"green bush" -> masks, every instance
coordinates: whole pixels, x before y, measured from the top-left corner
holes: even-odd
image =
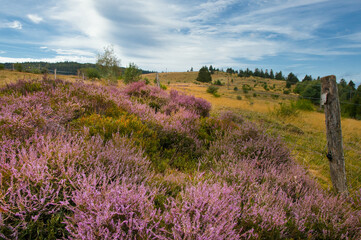
[[[297,116],[299,113],[299,111],[296,106],[295,102],[292,101],[288,103],[279,103],[279,106],[275,108],[274,112],[276,116],[282,117],[286,117]]]
[[[87,78],[94,80],[95,79],[100,79],[101,77],[101,76],[98,70],[94,68],[87,68],[85,71]]]
[[[215,81],[214,80],[213,85],[217,85],[220,86],[224,85],[219,79]]]
[[[315,110],[315,106],[314,105],[310,100],[304,99],[298,99],[295,104],[296,104],[296,108],[300,110],[307,111],[313,111]]]
[[[132,63],[130,63],[128,67],[125,69],[124,74],[124,78],[123,80],[125,84],[130,84],[128,83],[136,82],[140,80],[140,77],[142,73],[142,70],[138,68],[138,66],[136,64]]]
[[[212,85],[208,87],[206,91],[208,92],[206,93],[214,94],[212,95],[216,96],[218,95],[219,97],[218,90],[219,88],[215,86]]]
[[[23,65],[20,63],[15,63],[14,65],[14,69],[19,72],[22,72],[23,70]]]
[[[4,64],[0,64],[0,70],[4,70],[5,68]]]
[[[247,84],[243,84],[242,87],[243,92],[246,94],[249,93],[247,92],[253,89]]]
[[[234,89],[234,91],[238,91],[238,87],[234,87],[233,91]]]
[[[242,96],[238,95],[237,98],[237,100],[242,100]]]

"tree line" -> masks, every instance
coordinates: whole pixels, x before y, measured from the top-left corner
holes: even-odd
[[[197,81],[212,83],[212,77],[210,76],[218,72],[225,72],[229,74],[236,74],[240,77],[258,77],[286,81],[286,88],[290,89],[294,84],[293,92],[300,95],[301,98],[307,99],[317,105],[320,103],[321,85],[320,77],[313,79],[311,75],[307,75],[300,81],[296,75],[291,72],[285,77],[282,72],[283,71],[275,72],[267,69],[265,70],[257,68],[253,71],[248,68],[245,70],[235,70],[231,68],[227,68],[226,71],[215,68],[211,64],[209,67],[203,66],[199,71]],[[338,85],[338,91],[341,107],[341,112],[344,117],[349,117],[361,120],[361,85],[356,87],[355,83],[351,80],[347,83],[345,79],[341,79]]]

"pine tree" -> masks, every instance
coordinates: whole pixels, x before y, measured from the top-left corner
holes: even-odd
[[[299,82],[299,80],[296,75],[295,75],[291,72],[290,72],[286,80],[286,87],[288,88],[292,87],[290,86],[293,85]]]
[[[203,67],[199,70],[197,79],[195,80],[202,82],[212,82],[212,78],[210,73],[207,67],[205,66]]]
[[[276,71],[275,79],[280,80],[284,80],[284,78],[282,72],[283,71],[281,71],[277,73]]]
[[[270,78],[273,79],[275,78],[272,68],[270,71]]]

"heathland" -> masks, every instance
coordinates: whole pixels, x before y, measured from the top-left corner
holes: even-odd
[[[337,239],[357,239],[361,237],[360,147],[361,125],[359,120],[342,119],[346,165],[350,196],[337,195],[332,191],[325,148],[326,142],[323,112],[309,102],[298,99],[298,95],[285,89],[286,82],[255,77],[240,77],[219,72],[212,76],[217,85],[197,82],[197,72],[158,74],[163,89],[154,86],[155,74],[142,75],[144,80],[129,84],[105,84],[100,81],[81,81],[77,77],[57,76],[63,80],[22,73],[16,76],[11,71],[0,71],[0,218],[0,239],[57,239],[62,238],[85,239]]]

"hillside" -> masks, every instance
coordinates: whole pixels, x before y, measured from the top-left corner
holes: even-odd
[[[212,112],[210,103],[203,99],[183,94],[175,90],[165,91],[140,82],[125,86],[104,86],[88,83],[44,79],[14,82],[0,89],[0,237],[6,239],[66,238],[85,239],[261,239],[355,239],[361,238],[361,192],[350,197],[337,196],[320,188],[303,167],[294,161],[291,153],[279,137],[248,119],[266,120],[265,116],[247,111],[242,115],[227,111]],[[188,88],[184,79],[183,83],[168,83],[170,88]],[[221,89],[221,98],[232,98],[227,90]],[[263,126],[277,124],[269,119]],[[262,100],[255,99],[252,105],[262,104]],[[194,88],[206,88],[195,83]],[[223,109],[220,101],[216,109]],[[204,94],[198,89],[196,95]]]
[[[226,84],[223,86],[219,86],[220,97],[217,98],[205,91],[210,84],[195,82],[198,72],[184,72],[182,73],[160,73],[159,78],[162,84],[167,85],[169,89],[173,89],[205,99],[212,103],[212,111],[216,114],[222,111],[230,110],[241,115],[265,128],[270,133],[275,136],[282,136],[283,140],[291,150],[293,158],[300,164],[306,167],[311,175],[326,189],[332,188],[329,172],[329,165],[326,156],[326,139],[325,120],[323,110],[319,111],[318,107],[307,103],[300,109],[290,109],[290,114],[276,114],[280,109],[280,104],[286,107],[290,105],[290,101],[297,101],[299,95],[291,93],[284,94],[287,90],[285,81],[266,79],[257,77],[241,78],[234,74],[230,77],[225,73],[219,73],[212,75],[213,82],[219,80]],[[361,121],[348,118],[342,118],[342,126],[344,150],[348,183],[351,192],[358,191],[361,187],[361,151]],[[242,88],[244,84],[253,88],[245,93]],[[142,75],[151,80],[155,79],[155,74]],[[230,87],[227,86],[227,78],[230,78]],[[266,83],[268,87],[268,91],[264,87]],[[241,96],[241,100],[237,100],[237,96]],[[239,91],[233,91],[236,86]]]

